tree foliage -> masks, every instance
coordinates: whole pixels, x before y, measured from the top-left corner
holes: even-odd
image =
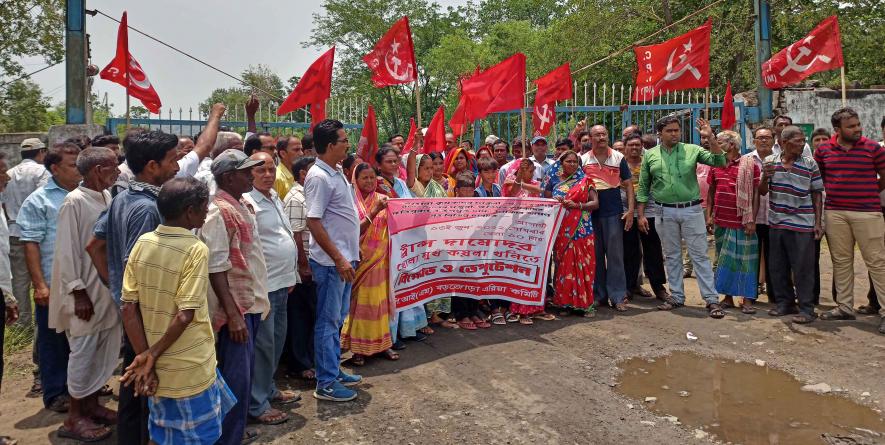
[[[4,87],[0,95],[0,132],[18,132],[43,131],[47,129],[51,123],[47,111],[50,106],[48,99],[44,97],[41,88],[36,83],[26,80],[18,80]]]
[[[23,57],[41,56],[47,64],[53,64],[62,60],[64,55],[63,38],[65,28],[64,19],[64,0],[3,0],[0,4],[0,79],[20,76],[23,72],[23,67],[20,61]]]

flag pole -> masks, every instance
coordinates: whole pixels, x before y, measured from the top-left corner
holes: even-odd
[[[128,87],[127,85],[126,94],[126,127],[127,131],[131,126],[130,121],[130,97],[128,93],[129,93]]]
[[[710,119],[710,90],[709,86],[707,86],[705,92],[705,118],[708,122]]]
[[[846,81],[846,77],[844,64],[840,67],[841,87],[841,92],[842,106],[847,108],[847,104]]]
[[[523,158],[528,158],[527,153],[528,151],[526,145],[526,112],[528,93],[524,94],[524,102],[523,106],[520,111],[521,125],[521,140],[523,148]]]
[[[418,129],[422,128],[421,105],[421,97],[419,80],[416,75],[415,86],[415,91],[416,107],[417,127]]]

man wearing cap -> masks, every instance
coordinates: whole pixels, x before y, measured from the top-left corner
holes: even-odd
[[[531,159],[535,165],[535,172],[532,179],[539,181],[539,182],[543,180],[548,170],[555,162],[555,161],[547,157],[548,150],[548,146],[546,138],[542,136],[535,136],[531,141],[531,148],[533,155],[528,159]]]
[[[30,325],[32,311],[30,301],[30,288],[31,278],[26,266],[24,250],[24,244],[20,241],[21,233],[21,228],[16,222],[20,208],[25,199],[38,188],[44,186],[50,178],[50,174],[42,164],[47,150],[45,144],[36,138],[27,138],[20,144],[22,161],[17,165],[7,171],[9,182],[5,190],[0,196],[5,207],[9,222],[10,242],[10,260],[12,271],[12,282],[13,294],[17,300],[20,313],[19,321],[20,325]]]
[[[263,165],[266,161],[247,157],[243,151],[229,148],[213,159],[211,171],[218,188],[209,207],[205,223],[199,232],[199,237],[209,248],[209,278],[210,284],[208,302],[213,329],[217,332],[216,345],[219,371],[236,397],[237,403],[226,415],[222,425],[222,434],[219,444],[230,445],[253,440],[259,433],[245,430],[249,406],[255,356],[254,351],[255,337],[262,319],[268,315],[270,307],[266,286],[267,270],[254,210],[240,203],[242,196],[251,191],[253,186],[252,167]]]

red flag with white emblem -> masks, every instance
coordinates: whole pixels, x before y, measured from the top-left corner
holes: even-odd
[[[317,123],[325,118],[325,104],[331,93],[332,69],[333,68],[335,47],[332,47],[311,64],[300,79],[293,90],[277,110],[277,115],[282,115],[310,105],[311,119],[311,128]]]
[[[762,76],[766,87],[772,89],[780,89],[800,82],[814,73],[830,70],[843,66],[843,61],[840,31],[837,17],[834,15],[824,20],[805,37],[780,51],[762,65]]]
[[[556,101],[570,99],[573,94],[573,85],[569,63],[565,63],[538,79],[533,81],[537,88],[534,105],[533,114],[533,125],[535,130],[534,135],[540,135],[547,136],[555,123],[555,109]]]
[[[140,100],[151,113],[159,113],[161,105],[161,100],[141,66],[128,51],[128,33],[127,14],[124,10],[118,30],[117,48],[115,57],[100,73],[101,78],[121,85],[126,87],[128,95]]]
[[[372,72],[372,82],[375,87],[381,87],[414,82],[417,77],[417,68],[413,42],[407,15],[396,22],[377,43],[372,50],[362,58]]]
[[[362,130],[360,139],[359,139],[357,152],[359,156],[363,161],[368,163],[373,166],[377,166],[375,159],[375,155],[378,151],[378,134],[376,117],[373,106],[369,103],[368,112]]]
[[[660,44],[634,47],[638,67],[632,101],[648,101],[667,91],[676,91],[694,88],[705,88],[709,86],[711,20],[707,20],[705,24],[689,32]]]

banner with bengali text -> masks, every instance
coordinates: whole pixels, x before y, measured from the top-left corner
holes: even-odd
[[[439,298],[455,296],[479,299],[501,299],[528,305],[542,305],[553,245],[564,213],[562,206],[556,200],[536,198],[433,198],[429,199],[392,199],[388,201],[388,222],[391,244],[390,273],[391,292],[398,312]]]

